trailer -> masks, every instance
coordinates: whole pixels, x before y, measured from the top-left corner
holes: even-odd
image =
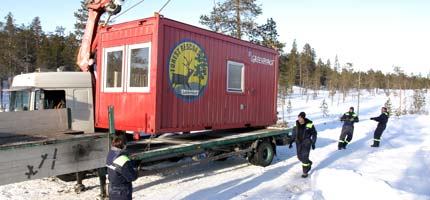
[[[159,138],[152,138],[131,143],[127,145],[127,149],[130,155],[131,159],[139,161],[139,169],[146,171],[160,170],[156,167],[151,166],[161,161],[174,161],[185,158],[191,158],[185,161],[178,163],[173,162],[172,165],[167,165],[167,168],[173,168],[203,163],[215,160],[224,160],[229,157],[236,156],[242,157],[248,160],[251,164],[264,167],[270,165],[276,153],[276,146],[281,145],[285,145],[289,143],[289,137],[291,130],[283,128],[271,128],[257,129],[250,128],[246,129],[238,129],[214,131],[206,131],[190,134],[182,134]],[[149,149],[146,151],[141,151],[141,149]]]

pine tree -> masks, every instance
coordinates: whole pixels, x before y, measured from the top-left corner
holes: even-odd
[[[321,59],[319,59],[314,71],[312,74],[312,78],[313,92],[313,100],[314,98],[315,100],[318,95],[318,91],[320,90],[321,84],[321,71],[324,65]]]
[[[291,99],[289,99],[288,102],[287,107],[287,111],[289,115],[288,114],[289,120],[292,112],[292,108]]]
[[[294,40],[291,51],[290,52],[288,55],[287,68],[286,73],[287,71],[287,88],[292,91],[292,86],[293,88],[294,84],[299,85],[299,83],[295,81],[300,79],[297,78],[299,77],[296,77],[298,67],[299,57],[298,59],[297,45],[295,40]]]
[[[82,40],[81,39],[85,30],[86,24],[88,17],[88,10],[85,5],[86,0],[81,0],[81,6],[78,10],[74,12],[74,15],[76,19],[76,21],[74,25],[75,30],[74,34],[76,35],[78,40]]]
[[[245,35],[250,35],[256,26],[255,19],[262,13],[261,6],[256,4],[256,0],[226,0],[225,2],[216,4],[210,14],[211,15],[200,15],[200,23],[207,26],[212,30],[218,32],[226,33],[234,37],[241,39]]]
[[[282,53],[285,46],[285,44],[279,41],[278,37],[277,28],[276,22],[272,19],[274,18],[268,18],[266,24],[260,25],[253,27],[253,31],[252,31],[248,34],[250,38],[250,42],[264,46],[275,49]]]
[[[340,80],[341,89],[343,97],[343,102],[345,102],[346,98],[347,97],[352,86],[352,82],[351,84],[352,78],[353,64],[351,63],[345,63],[347,64],[343,67],[341,75]]]
[[[287,61],[288,63],[287,56],[288,55],[282,54],[279,57],[279,65],[278,63],[279,71],[279,77],[278,82],[279,86],[278,89],[280,93],[280,94],[285,96],[289,94],[290,90],[289,92],[288,77],[288,68]]]

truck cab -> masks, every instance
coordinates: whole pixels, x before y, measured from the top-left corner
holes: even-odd
[[[71,112],[71,121],[72,129],[82,131],[86,133],[90,133],[94,132],[93,98],[91,78],[91,74],[86,72],[42,72],[40,73],[35,73],[23,74],[15,76],[9,90],[10,94],[10,104],[8,110],[12,112],[23,111],[31,111],[47,109],[53,109],[70,108]]]

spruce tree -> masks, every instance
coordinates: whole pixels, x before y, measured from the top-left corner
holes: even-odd
[[[325,100],[324,98],[323,101],[321,103],[320,108],[323,114],[323,117],[328,117],[329,115],[328,105]]]
[[[421,90],[417,89],[418,90],[414,90],[413,99],[411,105],[410,114],[425,114],[425,107],[426,103],[425,101],[425,97],[422,92]]]
[[[385,106],[387,108],[387,112],[391,115],[392,114],[394,109],[390,98],[388,98],[384,105],[384,108]]]

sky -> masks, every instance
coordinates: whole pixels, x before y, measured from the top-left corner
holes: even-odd
[[[429,45],[430,47],[430,0],[327,0],[323,1],[315,0],[256,0],[261,5],[263,14],[257,18],[256,22],[263,25],[270,16],[277,22],[279,39],[286,44],[285,52],[289,52],[295,39],[300,52],[305,44],[309,43],[314,49],[318,58],[325,62],[329,59],[333,65],[336,56],[343,67],[346,63],[352,63],[355,71],[380,70],[384,72],[392,72],[394,66],[398,66],[408,74],[414,73],[416,75],[420,73],[424,76],[430,75]],[[45,32],[53,32],[58,25],[66,28],[66,32],[73,31],[73,26],[75,19],[73,12],[80,8],[80,0],[57,1],[49,0],[40,1],[32,0],[3,1],[0,11],[1,22],[8,12],[12,12],[16,23],[28,25],[34,17],[39,16],[42,23],[42,27]],[[204,28],[198,21],[200,15],[209,13],[217,0],[172,0],[161,12],[165,17]],[[160,1],[150,0],[145,0],[137,6],[127,11],[126,10],[142,0],[130,0],[125,2],[121,15],[115,18],[116,23],[149,17],[160,10],[167,0]]]

